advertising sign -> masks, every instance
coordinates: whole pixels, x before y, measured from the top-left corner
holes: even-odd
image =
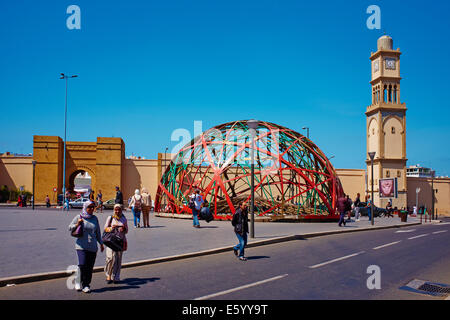
[[[396,198],[398,197],[397,188],[397,178],[387,178],[385,179],[380,179],[379,182],[379,188],[380,198]]]

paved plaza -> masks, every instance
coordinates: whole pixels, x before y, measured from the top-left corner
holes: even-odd
[[[5,278],[33,274],[60,271],[65,271],[69,266],[78,264],[75,248],[75,239],[69,235],[68,226],[75,215],[79,214],[80,210],[76,209],[66,212],[56,209],[50,209],[38,208],[34,211],[29,208],[10,208],[0,208],[0,215],[2,223],[0,230],[0,250],[2,259],[0,261],[0,278]],[[192,220],[157,217],[152,212],[150,216],[150,228],[134,228],[132,215],[130,211],[125,211],[129,226],[128,240],[129,246],[123,257],[123,264],[144,260],[181,255],[208,250],[218,249],[227,250],[237,243],[237,239],[233,231],[230,221],[214,221],[207,223],[201,220],[201,229],[192,228]],[[311,235],[317,233],[358,231],[382,227],[398,227],[420,222],[417,218],[408,217],[408,223],[402,223],[398,217],[390,218],[377,218],[373,228],[367,218],[363,216],[359,222],[353,221],[342,227],[338,227],[337,222],[319,223],[267,222],[255,222],[255,238],[249,238],[249,245],[271,241],[284,241],[293,236]],[[102,267],[105,263],[105,253],[99,250],[95,266]],[[112,211],[106,211],[97,214],[102,227],[108,217]]]

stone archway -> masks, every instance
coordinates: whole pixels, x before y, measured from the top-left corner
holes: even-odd
[[[66,188],[70,188],[71,179],[75,173],[83,171],[88,172],[92,178],[91,185],[94,191],[101,189],[105,198],[113,198],[115,195],[115,186],[122,188],[122,168],[125,158],[125,146],[122,138],[110,138],[98,137],[96,142],[74,142],[68,141],[66,144]],[[35,188],[36,201],[44,201],[47,194],[52,194],[55,187],[57,193],[61,195],[63,188],[63,166],[64,144],[61,138],[56,136],[34,136],[33,145],[33,158],[37,161],[36,168]]]
[[[70,192],[76,192],[75,187],[75,178],[81,173],[86,173],[91,177],[89,187],[90,190],[95,191],[95,182],[96,178],[95,175],[95,171],[89,168],[84,166],[81,166],[77,168],[77,169],[67,176],[66,181],[66,189]]]

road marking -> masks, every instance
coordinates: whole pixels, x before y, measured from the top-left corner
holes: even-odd
[[[308,267],[311,268],[316,268],[332,263],[346,259],[359,255],[365,252],[366,251],[363,251],[356,253],[342,257],[338,258],[328,261],[315,265]]]
[[[437,231],[433,232],[433,234],[437,234],[447,232],[447,230],[440,230],[442,231]]]
[[[223,295],[240,290],[248,288],[262,284],[272,281],[280,279],[285,277],[289,274],[284,274],[279,276],[278,276],[264,280],[245,285],[231,289],[212,294],[201,297],[194,299],[195,300],[204,300],[218,296]]]
[[[398,241],[394,242],[383,245],[373,248],[373,250],[377,250],[382,248],[396,244],[401,242],[402,241]]]
[[[409,230],[401,230],[394,232],[397,233],[407,233],[415,231],[417,229],[411,229]]]
[[[408,238],[409,240],[418,238],[430,235],[428,234],[424,234],[420,235]]]
[[[450,222],[445,222],[447,223],[439,223],[439,225],[446,225],[450,224]]]

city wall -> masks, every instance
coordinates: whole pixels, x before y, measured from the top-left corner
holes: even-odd
[[[163,168],[170,163],[170,154],[159,153],[157,159],[125,159],[125,146],[121,138],[103,138],[99,137],[96,142],[67,142],[67,170],[66,185],[70,188],[70,182],[76,173],[83,170],[89,172],[92,178],[92,189],[96,192],[101,189],[105,200],[115,198],[115,185],[119,186],[123,193],[125,201],[134,194],[135,189],[147,188],[154,200]],[[52,200],[56,198],[52,188],[57,187],[57,193],[62,193],[62,157],[63,143],[59,137],[35,136],[33,157],[16,157],[9,155],[0,155],[0,186],[6,185],[11,189],[19,189],[22,185],[26,191],[32,191],[33,185],[33,169],[32,162],[33,158],[37,161],[35,184],[36,203],[43,203],[47,193]],[[358,192],[361,196],[361,201],[364,201],[367,188],[366,183],[366,172],[362,169],[336,169],[337,174],[343,186],[345,192],[354,200]],[[418,206],[424,205],[431,210],[431,179],[407,177],[407,203],[409,207],[414,206],[416,201],[416,188],[420,187]],[[440,216],[450,216],[450,178],[437,178],[433,180],[434,188],[438,191],[435,195],[435,208]]]

